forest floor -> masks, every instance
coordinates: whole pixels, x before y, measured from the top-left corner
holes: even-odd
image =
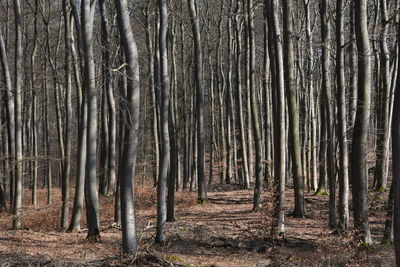
[[[385,202],[388,193],[370,193],[370,224],[375,244],[367,248],[356,244],[351,237],[351,233],[343,235],[335,235],[326,227],[328,214],[328,196],[315,196],[311,194],[306,194],[306,204],[307,216],[303,220],[289,217],[293,204],[293,194],[291,190],[287,190],[287,215],[285,219],[286,241],[272,244],[268,239],[270,214],[268,207],[258,212],[251,212],[253,191],[240,189],[238,185],[224,186],[215,185],[210,188],[208,204],[200,205],[196,203],[196,192],[177,192],[176,197],[176,222],[166,223],[168,242],[163,247],[154,243],[156,219],[156,196],[155,189],[151,187],[138,187],[136,204],[137,226],[140,243],[140,249],[137,255],[126,258],[121,255],[121,232],[113,226],[113,196],[101,196],[101,241],[97,243],[89,243],[85,240],[86,234],[85,230],[78,233],[64,233],[60,228],[60,191],[55,188],[53,204],[46,206],[46,192],[43,188],[39,192],[39,200],[37,208],[29,205],[30,191],[26,189],[23,224],[24,230],[15,231],[11,229],[12,215],[6,212],[0,213],[0,266],[122,266],[135,264],[141,266],[282,266],[394,266],[394,254],[392,245],[380,245],[385,217]],[[270,202],[270,193],[264,192],[265,201]]]

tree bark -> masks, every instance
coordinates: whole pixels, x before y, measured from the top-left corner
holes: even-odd
[[[161,118],[160,122],[161,132],[161,143],[160,166],[157,189],[157,219],[156,242],[163,243],[166,241],[165,230],[165,225],[167,213],[166,208],[166,186],[170,161],[170,141],[168,124],[169,112],[169,97],[170,83],[168,71],[167,35],[168,27],[168,13],[166,0],[159,0],[159,14],[160,18],[159,39],[159,45],[161,85],[161,105],[160,114]]]
[[[368,213],[367,188],[368,171],[367,170],[368,134],[369,121],[370,117],[370,101],[371,79],[370,47],[368,31],[367,12],[367,0],[357,0],[355,3],[355,25],[356,39],[358,51],[358,95],[357,110],[353,134],[351,158],[352,189],[353,199],[353,205],[354,223],[356,238],[368,244],[372,243],[369,227]]]
[[[22,226],[22,201],[23,197],[22,164],[23,151],[22,144],[22,73],[22,60],[23,55],[22,44],[22,26],[21,9],[20,0],[14,0],[15,29],[15,99],[15,138],[15,164],[16,168],[15,173],[15,190],[13,212],[13,229],[20,229]]]
[[[136,233],[136,229],[134,205],[134,182],[135,168],[138,146],[139,111],[140,95],[139,70],[139,62],[137,49],[133,34],[132,28],[130,22],[128,4],[127,0],[116,1],[118,25],[122,44],[127,62],[126,72],[127,76],[127,98],[126,100],[127,112],[130,116],[125,120],[125,134],[121,168],[119,173],[120,177],[121,212],[122,236],[123,253],[136,254],[138,243]]]
[[[284,31],[284,44],[285,54],[284,52],[285,60],[285,81],[288,105],[289,117],[289,122],[290,148],[292,159],[293,179],[295,194],[295,207],[293,213],[293,217],[305,217],[304,196],[304,180],[301,162],[301,155],[299,131],[299,113],[297,99],[297,90],[294,83],[294,62],[293,39],[294,39],[293,32],[293,22],[292,15],[293,9],[293,0],[286,0],[283,5]]]
[[[339,144],[339,198],[339,223],[338,227],[339,231],[347,231],[349,226],[349,212],[348,199],[349,201],[348,193],[349,189],[348,168],[349,167],[348,162],[347,131],[346,108],[346,90],[345,86],[346,82],[345,78],[344,41],[343,26],[344,28],[344,15],[343,17],[344,5],[343,0],[337,0],[336,7],[336,36],[337,44],[336,67],[336,71],[337,75],[336,80],[338,90],[337,94],[338,124],[338,135],[337,133]]]
[[[88,239],[96,240],[100,238],[99,209],[99,204],[97,186],[97,173],[96,169],[97,157],[96,153],[97,145],[97,96],[95,80],[95,72],[93,48],[92,40],[94,12],[96,1],[84,0],[81,2],[82,34],[84,63],[84,76],[88,105],[87,142],[86,174],[85,181],[85,186],[86,208],[88,228]]]
[[[188,0],[189,10],[191,20],[192,24],[192,29],[194,41],[195,72],[196,96],[197,138],[197,166],[198,188],[198,202],[201,203],[207,202],[207,191],[205,177],[205,143],[204,120],[204,107],[203,76],[203,61],[200,32],[199,17],[197,6],[197,1],[195,4],[195,0]]]

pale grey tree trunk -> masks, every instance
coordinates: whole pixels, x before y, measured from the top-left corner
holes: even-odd
[[[336,5],[336,40],[337,44],[336,65],[336,71],[337,75],[336,79],[337,87],[337,99],[338,121],[338,135],[337,133],[339,144],[339,171],[338,175],[339,185],[339,203],[338,207],[339,215],[339,226],[338,224],[339,231],[347,231],[349,226],[349,207],[348,203],[349,199],[348,193],[349,195],[348,158],[347,131],[346,106],[346,89],[344,51],[344,34],[343,30],[344,24],[344,4],[343,0],[337,0]]]
[[[247,144],[245,128],[245,122],[243,101],[242,82],[242,72],[241,70],[243,53],[242,55],[242,41],[243,25],[243,21],[241,18],[241,14],[243,11],[243,3],[239,0],[236,12],[236,46],[236,61],[237,93],[238,112],[239,122],[240,141],[241,149],[242,167],[242,171],[243,183],[246,189],[250,189],[250,182],[248,160]]]
[[[133,34],[132,28],[130,22],[128,4],[127,0],[116,1],[118,26],[127,62],[126,72],[127,76],[127,96],[126,103],[128,116],[125,121],[125,133],[121,168],[119,173],[120,177],[121,211],[122,237],[123,252],[131,254],[136,253],[138,244],[136,233],[136,229],[134,205],[134,180],[136,159],[137,155],[138,143],[139,115],[140,94],[139,71],[139,62],[137,49]]]
[[[94,11],[96,3],[96,0],[82,0],[81,7],[81,16],[82,38],[84,62],[84,84],[86,88],[88,111],[87,136],[87,149],[85,185],[86,208],[88,228],[88,239],[98,240],[100,236],[99,209],[99,203],[97,187],[97,173],[96,169],[97,157],[96,151],[97,147],[97,95],[95,79],[95,72],[93,48],[92,38],[93,34],[93,29]]]
[[[157,188],[157,219],[156,242],[162,243],[166,241],[165,230],[165,225],[167,213],[166,208],[166,186],[170,161],[170,141],[168,125],[169,109],[170,101],[169,97],[170,83],[168,71],[167,35],[168,27],[168,19],[167,0],[159,0],[159,15],[160,21],[159,36],[159,40],[160,70],[160,75],[161,103],[160,114],[161,118],[160,122],[161,132],[161,143],[160,166]]]
[[[20,0],[14,0],[15,31],[15,65],[14,69],[15,73],[15,89],[14,93],[15,97],[15,145],[15,190],[13,210],[13,229],[19,229],[22,227],[22,204],[23,194],[22,161],[23,157],[22,138],[22,64],[23,51],[22,48],[22,26],[21,9]]]
[[[66,88],[65,95],[65,107],[66,111],[65,122],[65,155],[63,167],[62,180],[62,207],[61,226],[64,230],[68,227],[69,205],[69,194],[70,188],[69,184],[70,174],[70,167],[71,145],[72,139],[71,132],[72,110],[71,95],[72,97],[72,81],[71,77],[72,71],[71,44],[71,36],[70,11],[69,1],[63,0],[62,3],[63,8],[65,39],[64,37],[65,47],[65,84]]]
[[[268,33],[268,44],[270,56],[270,65],[273,90],[272,94],[274,131],[274,172],[276,176],[274,183],[274,218],[275,222],[272,228],[272,235],[275,236],[284,235],[285,231],[284,224],[285,187],[286,181],[286,156],[287,146],[286,141],[285,104],[284,64],[283,61],[282,40],[279,16],[279,0],[265,1],[269,30]]]

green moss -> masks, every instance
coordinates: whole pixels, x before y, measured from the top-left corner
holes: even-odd
[[[375,195],[373,198],[374,201],[383,201],[384,200],[382,196],[378,195]]]
[[[289,261],[294,262],[302,260],[300,259],[302,258],[295,256],[293,256],[289,258]]]
[[[315,196],[322,196],[329,195],[327,191],[323,190],[318,190],[315,194]]]
[[[174,255],[167,255],[169,256],[165,256],[165,260],[171,262],[183,262],[182,258],[178,257],[180,256]]]
[[[387,191],[388,190],[384,187],[380,187],[377,191],[381,192],[382,193]]]

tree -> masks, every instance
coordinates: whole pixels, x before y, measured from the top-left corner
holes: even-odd
[[[389,121],[391,97],[390,92],[390,52],[389,52],[387,36],[389,25],[388,21],[389,17],[388,13],[387,0],[380,0],[380,9],[382,25],[380,47],[381,52],[380,59],[380,68],[379,79],[380,83],[378,95],[377,112],[377,138],[376,142],[377,146],[376,157],[376,164],[374,181],[376,190],[382,191],[386,190],[388,174],[389,140]]]
[[[255,58],[256,56],[255,51],[254,28],[254,8],[252,0],[247,0],[247,4],[248,22],[247,28],[249,41],[249,65],[250,77],[248,77],[250,80],[251,109],[251,114],[253,131],[255,140],[256,156],[255,164],[256,166],[255,173],[256,171],[255,184],[253,206],[253,210],[260,208],[262,199],[261,195],[263,186],[262,183],[263,182],[262,175],[263,168],[262,163],[263,159],[262,152],[262,146],[261,133],[259,119],[259,108],[257,102],[256,90],[255,69],[255,65],[256,63]]]
[[[331,87],[330,66],[330,26],[328,14],[329,12],[329,5],[327,0],[321,0],[321,33],[323,45],[322,50],[322,84],[323,96],[326,120],[327,132],[327,169],[329,188],[329,219],[328,226],[335,229],[337,225],[336,212],[336,179],[334,170],[335,162],[334,139],[334,124],[333,111]]]
[[[348,195],[349,188],[348,171],[348,157],[347,136],[346,129],[347,131],[346,114],[346,97],[345,78],[344,45],[344,37],[343,30],[344,18],[343,14],[344,6],[343,0],[337,0],[336,7],[336,35],[337,45],[336,68],[337,76],[336,81],[338,90],[337,95],[338,125],[338,135],[337,133],[339,144],[339,197],[339,223],[338,227],[340,231],[347,231],[349,224],[349,218]]]
[[[96,153],[97,145],[97,96],[95,80],[95,71],[92,39],[93,31],[93,23],[96,0],[92,1],[88,0],[82,0],[81,7],[82,46],[84,61],[84,83],[86,90],[88,105],[87,143],[86,173],[85,182],[85,188],[86,206],[88,229],[88,239],[97,240],[100,238],[99,209],[99,202],[98,198],[96,169],[97,157]]]
[[[197,165],[198,187],[198,202],[203,203],[207,202],[207,191],[205,177],[205,143],[204,120],[204,112],[203,79],[203,60],[201,42],[199,19],[199,14],[197,6],[197,1],[193,0],[188,0],[190,19],[191,19],[193,36],[194,40],[195,75],[196,93],[196,104],[197,126]]]
[[[15,101],[14,105],[15,109],[15,167],[16,165],[15,174],[15,189],[13,212],[14,217],[13,220],[13,229],[20,229],[22,226],[21,220],[22,218],[22,200],[23,196],[22,165],[23,150],[22,145],[22,84],[22,60],[23,55],[22,46],[22,26],[21,9],[20,0],[14,0],[15,28],[15,67]]]
[[[358,99],[356,116],[353,134],[351,158],[352,191],[353,199],[353,207],[354,225],[356,232],[356,238],[368,244],[372,243],[369,227],[368,212],[367,189],[367,182],[368,176],[367,165],[368,131],[370,115],[370,101],[371,79],[370,47],[368,30],[367,13],[367,0],[357,0],[355,3],[355,28],[358,53]]]
[[[304,179],[302,170],[300,146],[299,127],[299,113],[297,99],[297,94],[294,82],[294,57],[293,42],[294,38],[293,33],[293,20],[292,16],[293,8],[293,0],[284,1],[283,7],[284,43],[284,56],[285,78],[286,93],[288,102],[289,124],[290,148],[292,163],[295,198],[295,205],[293,213],[293,217],[305,217],[304,198]]]
[[[275,207],[274,212],[274,217],[276,221],[275,225],[273,227],[273,236],[282,234],[284,236],[284,216],[285,194],[286,170],[286,142],[285,125],[285,92],[284,69],[282,43],[282,39],[280,34],[281,30],[279,19],[279,0],[266,1],[266,9],[269,29],[268,34],[269,53],[271,54],[270,67],[272,75],[273,99],[273,105],[274,138],[274,171],[275,175],[274,190],[275,191],[274,202]]]
[[[69,203],[69,187],[70,167],[71,145],[72,140],[71,135],[72,106],[71,100],[72,88],[71,69],[72,71],[71,64],[72,60],[71,59],[71,30],[69,6],[69,1],[63,0],[62,4],[63,8],[65,39],[64,37],[65,47],[65,69],[66,91],[65,105],[67,112],[66,111],[65,126],[65,155],[63,167],[62,180],[62,207],[61,226],[64,230],[68,227]]]
[[[117,9],[118,26],[122,43],[127,61],[126,71],[128,79],[127,90],[128,88],[127,103],[128,110],[125,113],[130,115],[130,119],[125,120],[125,136],[120,174],[121,214],[123,252],[133,254],[137,251],[138,242],[136,235],[136,230],[134,204],[134,185],[133,181],[134,177],[138,143],[139,111],[140,90],[139,75],[139,66],[137,49],[132,30],[129,18],[128,2],[125,0],[120,1],[116,0],[115,2]]]
[[[12,86],[10,70],[9,69],[7,53],[6,49],[6,45],[4,41],[3,35],[0,31],[0,61],[4,78],[6,89],[7,91],[6,96],[6,100],[7,108],[6,106],[7,116],[7,137],[8,141],[9,153],[11,154],[10,159],[15,155],[15,110],[14,105],[15,103],[14,96],[12,93]],[[10,196],[11,202],[13,199],[13,191],[12,186],[15,184],[11,181],[16,177],[13,176],[14,172],[11,171],[10,180]]]
[[[79,70],[83,70],[83,60],[81,56],[79,62],[75,59],[78,55],[74,55],[75,83],[78,91],[78,96],[82,95],[80,100],[78,100],[78,110],[80,116],[78,122],[78,145],[77,166],[74,201],[71,220],[68,230],[70,232],[77,230],[80,230],[80,223],[83,205],[84,197],[85,172],[87,148],[87,115],[88,111],[87,102],[87,97],[86,92],[80,92],[82,89]],[[78,51],[82,50],[81,30],[81,26],[77,8],[74,1],[70,1],[75,26],[78,37],[77,39]],[[71,46],[71,51],[75,52],[75,41]],[[73,37],[71,40],[74,41]]]
[[[166,0],[159,0],[159,13],[160,17],[159,40],[160,69],[161,81],[161,107],[160,111],[161,117],[161,141],[162,147],[160,157],[160,167],[157,188],[157,221],[156,242],[160,242],[162,243],[166,241],[164,230],[166,219],[166,185],[169,167],[170,159],[169,126],[168,128],[169,108],[169,86],[168,65],[167,42],[168,18],[167,4]]]

